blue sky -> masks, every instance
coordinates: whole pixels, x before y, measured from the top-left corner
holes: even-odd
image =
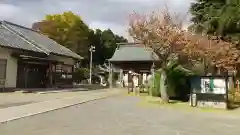
[[[176,12],[186,14],[190,5],[193,0],[0,0],[0,10],[1,8],[0,17],[1,20],[6,20],[26,26],[31,27],[32,23],[43,19],[46,14],[61,13],[65,11],[72,11],[77,14],[80,15],[87,25],[88,24],[91,28],[96,28],[105,29],[110,28],[116,33],[123,36],[128,37],[127,31],[127,27],[129,14],[133,12],[133,11],[145,13],[150,12],[155,10],[159,10],[163,9],[166,3],[172,12]],[[186,20],[186,25],[188,23]]]

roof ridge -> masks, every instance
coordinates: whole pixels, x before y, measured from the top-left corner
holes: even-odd
[[[11,29],[4,25],[5,24],[1,21],[0,23],[2,27],[11,33],[22,39],[22,40],[26,42],[34,47],[36,47],[37,50],[38,48],[38,50],[43,52],[44,53],[48,55],[48,53],[47,53],[40,48],[34,45],[29,41],[25,38],[21,36],[19,36],[19,35],[15,33],[15,31]]]
[[[30,30],[35,32],[39,32],[38,31],[24,26],[17,24],[4,20],[1,22],[5,23],[19,27]]]
[[[58,44],[56,41],[41,33],[39,33],[39,31],[25,27],[17,24],[11,23],[13,22],[4,21],[5,23],[16,26],[17,27],[19,27],[25,29],[30,30],[39,34],[40,35],[41,35],[47,38],[53,42],[57,44]],[[61,48],[72,52],[76,54],[74,55],[76,55],[81,58],[83,58],[83,57],[72,51],[68,48],[62,45],[58,46]],[[52,52],[43,46],[39,45],[34,41],[31,41],[35,43],[32,45],[36,46],[40,46],[40,48],[44,49],[51,53]],[[19,33],[29,40],[31,40],[26,36],[25,36],[20,32],[18,30],[18,34]],[[9,27],[11,27],[10,25]]]
[[[26,36],[24,35],[20,32],[16,30],[7,24],[9,23],[11,25],[15,25],[15,26],[31,30],[32,29],[30,29],[20,25],[16,24],[6,21],[2,21],[2,26],[14,34],[20,37],[31,44],[35,47],[42,51],[46,54],[49,55],[50,51],[46,48],[42,46],[37,44],[35,41],[31,40]],[[37,32],[33,30],[32,30],[32,31]]]
[[[61,55],[78,59],[83,59],[83,57],[76,53],[72,51],[68,48],[60,44],[59,44],[54,40],[50,38],[46,35],[44,34],[29,28],[16,24],[6,21],[0,21],[1,24],[0,25],[4,26],[5,28],[12,32],[12,34],[21,38],[28,42],[28,43],[37,49],[48,55],[53,54]],[[56,52],[54,49],[50,48],[47,47],[51,45],[52,44],[57,45],[59,45],[54,48],[58,47],[57,48]],[[41,41],[41,40],[45,40],[46,38],[46,42]]]
[[[138,48],[150,48],[143,45],[121,45],[116,48],[120,49],[119,48],[131,47],[135,48],[133,47]]]
[[[132,45],[139,44],[141,43],[135,42],[121,42],[116,44],[121,45]]]

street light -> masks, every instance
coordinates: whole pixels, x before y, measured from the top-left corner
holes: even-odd
[[[92,46],[92,44],[89,50],[90,52],[90,74],[89,83],[92,84],[92,53],[95,52],[95,46]]]

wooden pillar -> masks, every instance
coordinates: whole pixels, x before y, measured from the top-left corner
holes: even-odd
[[[28,66],[27,64],[24,68],[24,81],[25,85],[24,83],[24,88],[27,88],[28,86],[28,74],[29,68],[28,70]]]
[[[74,80],[75,82],[74,77],[75,68],[73,64],[72,69],[71,76],[72,80],[72,84],[74,88],[75,87],[74,82],[75,84]]]
[[[53,87],[53,65],[50,61],[49,66],[49,83],[50,87]]]

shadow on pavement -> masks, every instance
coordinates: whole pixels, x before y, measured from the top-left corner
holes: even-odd
[[[33,103],[37,103],[35,102],[19,102],[17,103],[8,103],[0,104],[0,109],[11,107],[24,105]]]

